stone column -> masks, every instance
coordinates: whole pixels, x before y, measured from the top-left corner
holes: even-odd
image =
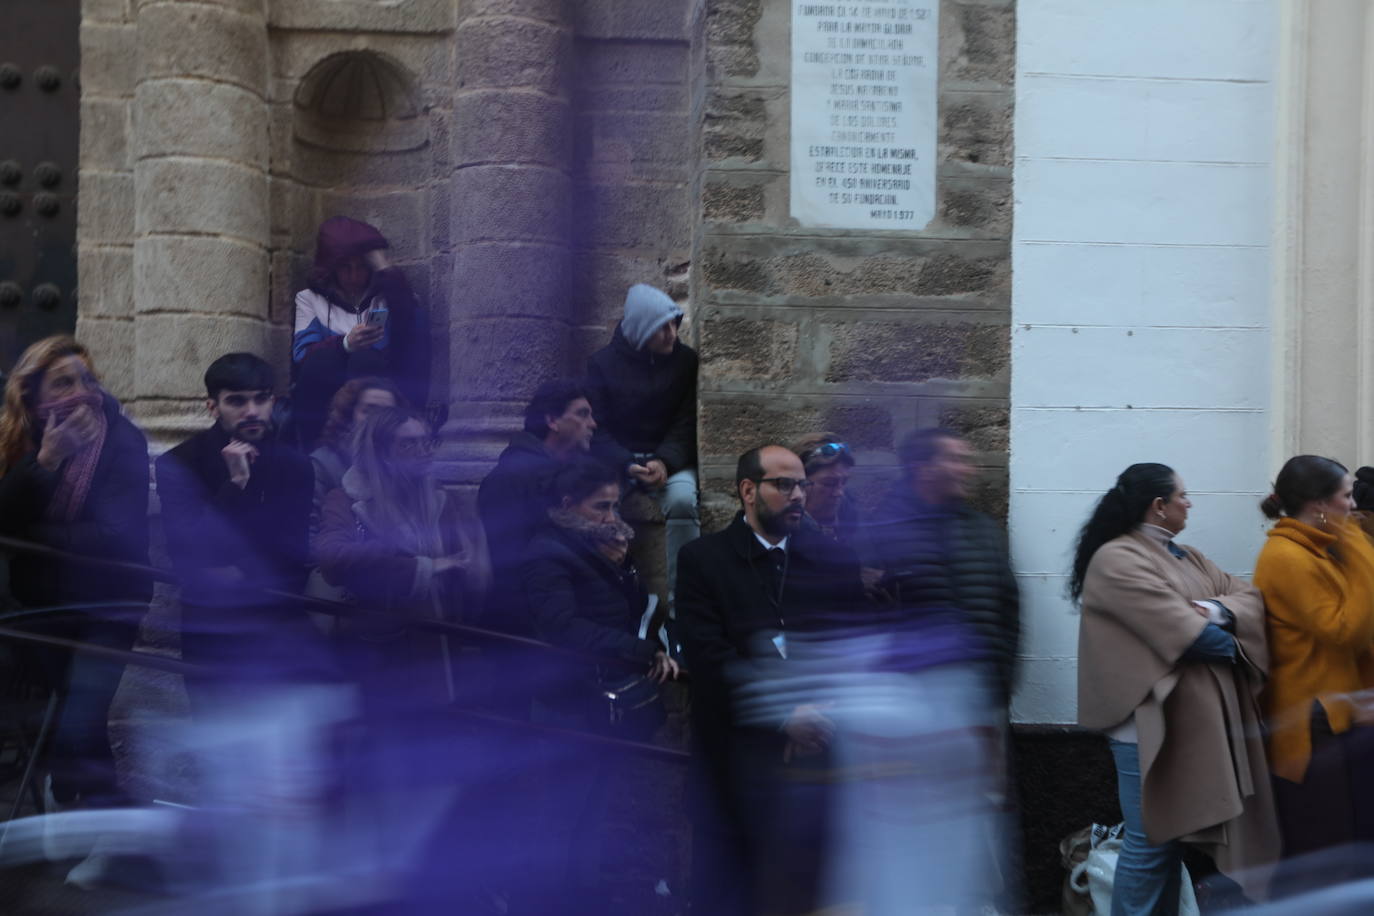
[[[139,0],[137,24],[138,80],[135,95],[135,215],[134,276],[136,363],[134,412],[156,444],[164,447],[203,425],[203,372],[210,362],[227,351],[245,350],[263,355],[284,371],[286,342],[269,336],[269,221],[267,108],[268,52],[265,0],[203,0],[194,4],[164,0]]]
[[[452,226],[455,258],[451,301],[450,363],[451,421],[447,430],[446,475],[459,482],[476,482],[488,469],[510,431],[518,427],[520,410],[540,381],[567,373],[572,329],[569,232],[571,130],[566,71],[572,41],[561,0],[469,0],[456,32],[457,70],[453,138]]]

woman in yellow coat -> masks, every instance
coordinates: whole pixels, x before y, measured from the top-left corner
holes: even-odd
[[[1374,546],[1353,517],[1352,478],[1345,467],[1331,459],[1308,455],[1291,458],[1279,473],[1274,492],[1260,504],[1265,515],[1277,519],[1257,560],[1253,579],[1265,597],[1271,666],[1264,702],[1270,728],[1269,753],[1286,857],[1362,840],[1374,841],[1374,790],[1369,784],[1374,752],[1374,717],[1365,711],[1359,693],[1374,686]]]

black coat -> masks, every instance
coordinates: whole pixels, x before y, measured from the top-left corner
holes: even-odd
[[[617,567],[575,535],[549,523],[533,540],[520,576],[537,638],[558,646],[650,665],[661,646],[637,636],[648,594],[633,565]]]
[[[285,445],[266,439],[257,445],[261,453],[253,463],[249,482],[243,490],[233,484],[221,452],[231,437],[217,425],[198,434],[161,456],[156,463],[156,479],[169,555],[183,582],[183,601],[192,605],[231,606],[263,602],[254,592],[226,589],[206,573],[216,567],[236,566],[246,577],[245,586],[301,592],[307,574],[309,525],[313,496],[313,466],[307,457]]]
[[[868,555],[864,565],[885,569],[884,586],[898,601],[900,615],[910,621],[924,615],[953,613],[965,621],[980,639],[982,649],[994,667],[996,684],[1005,703],[1011,689],[1019,644],[1019,600],[1017,584],[1010,567],[1005,533],[999,524],[963,504],[950,507],[935,507],[921,501],[906,485],[899,485],[866,529]]]
[[[787,574],[778,598],[766,552],[741,514],[725,529],[686,544],[679,553],[676,606],[685,659],[691,675],[694,726],[708,755],[721,753],[733,722],[731,699],[734,687],[749,676],[750,660],[761,657],[777,657],[772,635],[829,627],[851,615],[861,616],[866,608],[857,559],[850,550],[801,528],[789,538]]]
[[[633,348],[617,326],[611,342],[588,358],[587,391],[597,425],[592,447],[593,452],[620,470],[634,462],[634,454],[650,454],[662,460],[669,473],[696,466],[696,390],[698,353],[679,341],[666,357]]]
[[[549,485],[552,475],[562,466],[536,437],[524,431],[513,436],[510,445],[501,453],[496,466],[480,484],[477,499],[478,511],[485,533],[492,566],[493,586],[487,602],[489,625],[510,631],[530,633],[524,594],[519,584],[521,568],[534,537],[548,523]]]
[[[86,500],[77,518],[71,523],[53,522],[44,516],[60,477],[37,464],[37,446],[0,480],[0,533],[73,553],[147,565],[149,534],[148,510],[150,473],[147,443],[143,433],[121,413],[117,401],[107,396],[103,402],[108,431]],[[152,580],[144,574],[99,570],[92,567],[16,554],[10,563],[10,587],[14,598],[25,607],[41,607],[59,604],[123,600],[142,604],[152,598]]]

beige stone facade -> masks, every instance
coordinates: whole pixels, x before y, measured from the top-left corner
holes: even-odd
[[[485,474],[533,387],[547,377],[577,373],[589,353],[608,339],[628,284],[652,282],[690,305],[689,337],[702,353],[700,436],[708,526],[728,516],[734,456],[752,444],[832,428],[857,447],[869,502],[895,463],[894,444],[907,430],[939,422],[968,431],[988,472],[985,504],[1004,505],[1009,361],[1011,110],[1015,22],[1012,0],[947,0],[941,6],[938,216],[920,233],[799,229],[788,208],[790,3],[784,0],[84,0],[79,334],[98,351],[111,386],[163,446],[200,424],[200,374],[211,359],[231,349],[253,349],[287,370],[293,292],[302,285],[320,220],[342,212],[379,225],[432,315],[435,391],[452,409],[444,465],[448,478],[469,485]]]

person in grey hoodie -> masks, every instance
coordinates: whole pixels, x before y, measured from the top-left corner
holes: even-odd
[[[696,403],[697,353],[677,337],[684,312],[664,291],[642,283],[629,288],[622,318],[609,344],[590,356],[587,372],[587,392],[598,426],[592,445],[593,454],[617,468],[655,496],[666,521],[667,574],[670,601],[675,590],[677,553],[683,545],[699,536],[696,459]]]

